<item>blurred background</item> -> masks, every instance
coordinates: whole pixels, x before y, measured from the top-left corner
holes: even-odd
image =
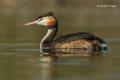
[[[81,80],[120,80],[120,25],[120,0],[0,0],[0,80]],[[93,56],[85,57],[75,56],[77,57],[68,57],[60,58],[54,62],[52,63],[45,63],[40,60],[41,59],[39,49],[39,45],[40,41],[46,32],[46,28],[42,26],[24,26],[24,24],[33,20],[37,17],[48,12],[52,11],[57,18],[59,23],[59,30],[57,36],[59,36],[71,33],[78,32],[91,32],[103,38],[108,44],[108,49],[107,54]]]
[[[115,38],[119,38],[120,32],[119,33],[120,27],[119,28],[120,24],[119,25],[120,18],[120,1],[118,0],[0,0],[0,42],[20,43],[29,42],[39,43],[44,34],[45,34],[46,30],[44,27],[34,26],[24,26],[25,23],[33,20],[37,17],[50,11],[52,11],[57,18],[59,23],[59,29],[58,36],[75,32],[92,32],[99,36],[100,36],[106,39]],[[107,5],[106,7],[103,5]]]

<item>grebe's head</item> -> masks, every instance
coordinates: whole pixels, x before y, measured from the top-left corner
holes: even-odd
[[[54,28],[57,23],[57,22],[52,12],[49,12],[43,15],[38,17],[38,18],[31,22],[24,24],[27,25],[33,25],[34,24],[46,26],[48,28]]]

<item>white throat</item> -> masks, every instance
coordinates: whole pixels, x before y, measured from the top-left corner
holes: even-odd
[[[46,43],[44,42],[49,42],[53,40],[57,32],[57,29],[55,28],[51,28],[53,29],[48,29],[47,33],[45,35],[42,39],[40,45],[40,50],[45,49],[44,44]]]

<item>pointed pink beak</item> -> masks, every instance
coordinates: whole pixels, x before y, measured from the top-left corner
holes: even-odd
[[[36,20],[25,24],[24,25],[26,26],[36,24],[39,22]]]

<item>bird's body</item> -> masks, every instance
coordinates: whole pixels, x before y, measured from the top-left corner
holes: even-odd
[[[59,37],[55,39],[56,33],[57,35],[58,27],[58,23],[54,15],[50,12],[46,14],[42,16],[41,16],[34,21],[26,24],[24,25],[29,25],[34,24],[43,25],[47,27],[48,29],[47,33],[46,34],[42,39],[40,45],[40,50],[45,49],[81,49],[93,51],[94,50],[106,50],[107,47],[105,41],[102,39],[98,37],[91,33],[87,32],[82,32],[74,33]]]
[[[65,48],[69,49],[68,48],[70,49],[73,48],[71,49],[76,48],[83,48],[81,47],[86,48],[91,46],[92,48],[92,41],[95,40],[95,36],[93,34],[84,32],[78,32],[80,33],[67,34],[69,35],[62,36],[55,39],[51,41],[46,43],[45,45],[47,46],[45,47],[50,46],[48,47],[54,49],[55,48],[56,49]]]

